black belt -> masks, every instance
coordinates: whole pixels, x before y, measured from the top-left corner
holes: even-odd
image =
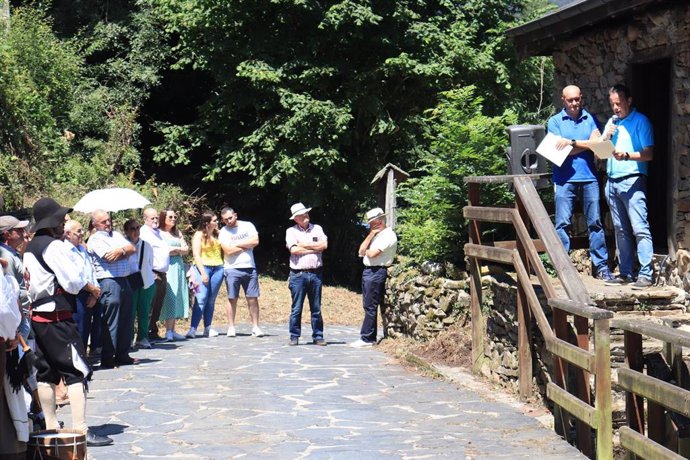
[[[379,270],[380,269],[386,269],[389,267],[387,266],[365,266],[365,269]]]
[[[613,178],[609,177],[609,181],[610,180],[614,182],[621,182],[621,181],[635,177],[644,176],[644,174],[640,173],[634,173],[636,174],[631,174],[617,178]]]
[[[317,267],[319,268],[307,269],[292,269],[291,267],[290,271],[293,273],[298,273],[305,272],[318,273],[322,271],[322,267]]]

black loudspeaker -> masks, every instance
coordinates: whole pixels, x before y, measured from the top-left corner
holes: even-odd
[[[547,160],[537,153],[536,149],[545,136],[545,128],[541,125],[512,125],[507,128],[510,139],[510,146],[507,151],[508,167],[508,174],[514,175],[519,174],[534,174],[549,173],[548,169]],[[535,186],[538,188],[546,188],[550,186],[547,177],[537,180]]]

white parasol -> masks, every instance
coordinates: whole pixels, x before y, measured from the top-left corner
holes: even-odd
[[[124,188],[109,188],[107,189],[100,189],[91,191],[81,198],[73,207],[75,211],[89,213],[95,210],[100,209],[110,212],[119,211],[129,209],[143,208],[151,202],[135,190]]]

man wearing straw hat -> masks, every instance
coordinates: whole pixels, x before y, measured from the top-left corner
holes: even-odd
[[[364,315],[364,319],[360,333],[360,339],[350,344],[353,348],[371,347],[377,341],[377,316],[378,308],[382,305],[385,292],[385,285],[387,277],[387,268],[392,265],[397,250],[397,237],[393,230],[386,225],[386,215],[381,208],[373,208],[366,213],[366,218],[371,230],[360,246],[358,253],[363,259],[364,268],[362,276],[362,288]]]
[[[327,238],[321,227],[310,222],[309,212],[313,208],[307,208],[301,202],[294,204],[291,208],[291,218],[296,224],[286,230],[286,245],[290,253],[290,267],[289,284],[292,300],[289,328],[290,338],[289,345],[297,346],[301,332],[301,319],[305,297],[309,300],[311,316],[312,338],[315,345],[325,346],[327,344],[323,337],[323,330],[324,326],[321,309],[322,273],[322,253],[327,249]]]
[[[98,435],[86,426],[86,384],[92,373],[86,359],[86,353],[76,325],[71,316],[76,309],[76,295],[84,291],[97,300],[100,295],[100,288],[86,281],[83,272],[77,267],[70,251],[61,239],[64,233],[65,215],[73,209],[61,206],[51,198],[41,198],[33,204],[33,211],[35,236],[28,245],[24,255],[24,262],[28,275],[28,293],[32,306],[31,320],[37,346],[38,365],[39,397],[44,411],[47,429],[59,429],[56,411],[55,386],[63,380],[67,388],[72,414],[73,429],[85,432],[88,446],[104,446],[112,443],[112,439]]]

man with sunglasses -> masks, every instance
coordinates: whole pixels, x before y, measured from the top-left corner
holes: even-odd
[[[582,108],[581,88],[570,84],[563,89],[562,94],[563,109],[548,120],[548,132],[561,137],[556,147],[560,149],[571,146],[572,150],[561,166],[553,165],[553,179],[555,190],[555,228],[567,253],[571,247],[569,234],[575,202],[580,197],[588,227],[590,256],[596,271],[596,277],[606,282],[614,278],[608,267],[608,253],[605,238],[605,234],[600,215],[600,194],[593,153],[589,150],[578,145],[578,141],[596,140],[600,135],[597,118]]]

